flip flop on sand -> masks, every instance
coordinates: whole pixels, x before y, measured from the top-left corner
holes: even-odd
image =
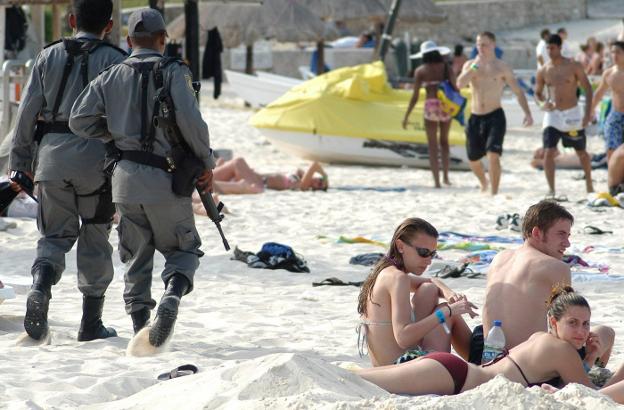
[[[323,280],[320,282],[313,282],[312,285],[313,287],[324,286],[352,286],[361,287],[363,283],[364,282],[345,282],[335,277],[331,277]]]
[[[180,377],[194,374],[198,372],[198,368],[191,364],[185,364],[187,365],[182,365],[174,369],[169,372],[158,375],[158,380],[164,381]]]
[[[567,196],[565,194],[557,196],[553,194],[547,194],[544,199],[549,200],[550,200],[561,203],[562,202],[568,202],[569,200]]]
[[[603,230],[597,227],[589,225],[588,225],[583,228],[583,229],[586,234],[594,235],[611,234],[613,233],[613,231]]]

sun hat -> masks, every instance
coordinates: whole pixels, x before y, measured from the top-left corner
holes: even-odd
[[[450,53],[450,48],[442,46],[440,47],[433,41],[429,40],[424,42],[420,45],[420,52],[409,56],[412,58],[421,58],[424,54],[435,51],[438,51],[440,54],[445,55]]]

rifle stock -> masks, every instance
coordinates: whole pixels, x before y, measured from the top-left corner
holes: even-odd
[[[220,213],[224,205],[220,201],[218,206],[214,203],[212,195],[210,192],[202,193],[202,187],[196,186],[197,191],[208,216],[216,226],[216,227],[223,242],[226,251],[230,251],[230,247],[226,238],[223,232],[220,224],[224,217],[221,213]]]

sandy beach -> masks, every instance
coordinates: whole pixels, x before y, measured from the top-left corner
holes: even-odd
[[[122,296],[124,267],[115,250],[115,278],[106,295],[104,323],[117,329],[120,337],[84,343],[75,341],[81,315],[81,296],[76,287],[75,249],[68,254],[65,275],[54,289],[50,307],[51,340],[47,346],[25,346],[18,342],[22,338],[26,296],[38,233],[34,219],[4,218],[18,226],[0,234],[0,280],[14,287],[18,296],[0,304],[0,409],[50,409],[83,408],[104,409],[215,408],[354,409],[359,408],[498,409],[502,408],[561,409],[618,407],[610,400],[584,387],[572,384],[553,396],[536,388],[528,389],[499,377],[474,390],[452,397],[407,397],[391,395],[339,366],[370,366],[367,358],[359,358],[356,345],[357,301],[358,287],[312,287],[312,283],[334,276],[345,281],[365,280],[370,268],[348,264],[356,254],[385,251],[376,245],[337,243],[339,236],[361,236],[387,243],[394,229],[405,217],[416,216],[427,219],[441,231],[520,238],[518,233],[496,230],[496,217],[506,213],[524,214],[527,207],[543,198],[547,191],[544,174],[528,166],[533,150],[541,145],[540,126],[521,130],[519,117],[510,116],[502,164],[501,194],[493,197],[479,193],[477,179],[468,172],[452,172],[450,189],[434,190],[429,170],[326,165],[332,188],[327,192],[269,192],[259,195],[221,197],[230,211],[222,225],[231,245],[256,253],[264,242],[272,241],[288,244],[307,260],[311,273],[251,269],[225,252],[212,222],[207,217],[196,217],[205,255],[197,272],[194,291],[182,299],[180,314],[169,350],[156,356],[139,358],[126,356],[126,348],[132,336],[131,319],[124,313]],[[558,193],[568,195],[566,206],[575,215],[570,251],[588,261],[609,265],[609,273],[576,274],[575,287],[587,297],[592,307],[592,322],[613,326],[617,334],[609,369],[614,370],[624,363],[624,306],[620,300],[624,284],[624,210],[618,207],[588,208],[580,170],[557,171]],[[308,163],[278,151],[246,122],[252,114],[231,97],[214,103],[208,90],[203,92],[202,110],[211,132],[211,144],[217,148],[230,148],[260,172],[289,171]],[[449,286],[466,294],[480,307],[483,303],[485,279],[446,279]],[[199,374],[162,382],[156,376],[188,362],[198,366]],[[154,268],[153,296],[158,301],[164,287],[159,277],[164,259],[159,254]],[[458,261],[468,253],[462,250],[446,250],[439,252],[443,262]],[[596,190],[606,192],[606,169],[593,172]],[[403,192],[333,189],[345,187],[405,188]],[[585,234],[582,227],[592,225],[614,232],[600,236]],[[597,137],[589,138],[589,152],[602,152],[603,141]],[[117,248],[118,234],[113,231],[110,242]],[[481,321],[466,319],[472,328]],[[518,246],[500,243],[501,248]]]

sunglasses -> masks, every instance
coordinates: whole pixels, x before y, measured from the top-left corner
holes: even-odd
[[[437,254],[437,250],[430,250],[426,248],[419,247],[406,243],[406,245],[407,245],[415,250],[419,256],[423,258],[427,258],[429,257],[434,258]]]

